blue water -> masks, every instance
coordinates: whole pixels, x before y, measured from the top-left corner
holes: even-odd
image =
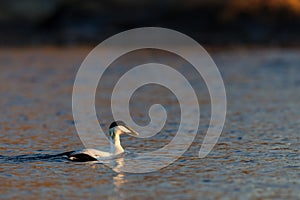
[[[116,172],[106,165],[99,163],[76,163],[56,154],[84,148],[75,130],[71,107],[72,88],[76,72],[89,49],[63,49],[48,48],[44,49],[15,49],[1,50],[0,59],[0,98],[1,111],[0,124],[0,181],[0,199],[95,199],[264,199],[300,199],[300,175],[299,149],[300,107],[300,51],[288,49],[272,49],[258,50],[236,49],[210,52],[220,70],[224,80],[228,99],[227,116],[223,132],[212,152],[206,158],[198,159],[198,152],[208,126],[210,115],[210,101],[204,84],[199,77],[195,77],[193,71],[186,67],[182,67],[198,90],[200,98],[201,120],[198,135],[187,152],[174,163],[158,171],[150,173],[134,174]],[[164,130],[153,138],[139,139],[128,136],[122,137],[122,145],[131,152],[142,152],[151,151],[168,143],[172,138],[178,126],[179,111],[174,96],[163,88],[155,87],[151,90],[141,89],[141,95],[136,94],[134,98],[137,102],[132,109],[133,118],[140,124],[148,124],[147,108],[155,101],[166,105],[170,114]],[[97,111],[101,124],[106,132],[111,120],[107,98],[109,95],[111,83],[105,79],[102,90],[96,97]],[[119,75],[117,70],[107,71],[112,79],[116,79]],[[117,163],[123,158],[117,158]]]

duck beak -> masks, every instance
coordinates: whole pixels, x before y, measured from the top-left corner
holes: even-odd
[[[126,132],[131,135],[137,136],[140,134],[127,125],[125,125],[125,128],[129,130],[131,132]]]

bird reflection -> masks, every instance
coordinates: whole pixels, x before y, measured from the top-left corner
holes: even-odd
[[[117,175],[113,177],[114,190],[117,194],[119,197],[123,197],[125,194],[125,192],[121,190],[121,187],[127,183],[127,179],[126,181],[125,176],[121,169],[124,165],[124,159],[125,158],[121,157],[115,160],[115,165],[112,169],[116,172],[117,172]]]

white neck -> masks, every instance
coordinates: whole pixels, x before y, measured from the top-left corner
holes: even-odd
[[[115,134],[114,138],[110,138],[110,152],[112,155],[116,155],[124,152],[124,150],[122,146],[121,147],[120,138],[120,133],[121,133],[120,131],[115,129],[114,132],[115,130]]]

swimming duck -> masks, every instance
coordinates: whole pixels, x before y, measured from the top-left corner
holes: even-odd
[[[68,158],[69,160],[74,161],[81,162],[92,161],[96,161],[99,159],[103,158],[107,158],[121,154],[125,151],[124,150],[120,142],[120,135],[124,134],[135,135],[140,135],[122,121],[115,121],[109,126],[110,144],[110,152],[98,151],[100,150],[92,149],[85,149],[77,151],[67,152],[69,153],[65,154]]]

